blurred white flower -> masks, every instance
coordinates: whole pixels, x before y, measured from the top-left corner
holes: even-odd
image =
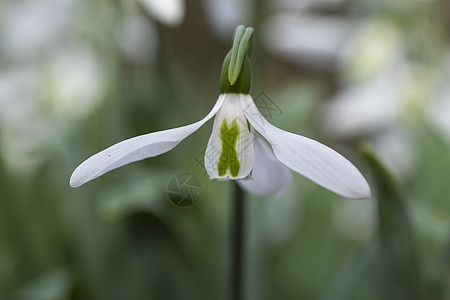
[[[153,17],[159,22],[165,25],[170,26],[176,26],[180,25],[184,18],[185,12],[185,4],[184,0],[138,0],[147,10],[149,14]]]
[[[341,17],[322,15],[304,9],[295,8],[272,15],[264,24],[264,43],[267,49],[282,59],[301,66],[305,66],[328,71],[338,71],[342,82],[371,80],[385,70],[390,64],[395,62],[403,54],[401,33],[395,24],[384,18],[374,18],[362,21],[352,21]],[[308,1],[302,1],[303,5],[319,5],[318,3],[312,4]]]
[[[224,41],[228,40],[230,35],[234,32],[235,28],[244,21],[245,2],[238,0],[203,0],[203,3],[207,12],[205,15],[210,25],[210,30],[213,31],[215,36],[220,38]]]
[[[389,68],[389,65],[396,62],[403,54],[404,50],[403,51],[401,32],[394,23],[382,18],[373,18],[357,26],[355,31],[342,54],[339,71],[345,81],[363,81],[372,79]]]
[[[430,105],[427,115],[430,121],[438,130],[445,137],[450,141],[450,88],[449,84],[450,80],[450,49],[448,49],[444,61],[443,68],[437,83],[437,87],[436,92],[433,96],[433,100]]]
[[[13,173],[32,174],[49,153],[48,148],[53,146],[52,139],[60,134],[70,126],[72,122],[82,120],[92,112],[102,99],[107,77],[103,72],[103,58],[96,54],[93,49],[89,48],[75,35],[78,19],[74,17],[78,11],[74,1],[66,0],[25,0],[8,2],[2,6],[0,25],[0,55],[8,62],[0,72],[0,154]]]
[[[38,93],[39,87],[39,78],[38,74],[34,69],[28,68],[22,68],[13,70],[1,71],[0,77],[0,153],[3,157],[6,165],[13,173],[27,174],[38,166],[44,157],[43,156],[44,141],[46,140],[48,125],[45,120],[39,113]]]
[[[302,66],[306,66],[324,70],[335,69],[335,68],[342,53],[353,28],[351,23],[341,18],[317,15],[304,13],[300,14],[293,12],[284,12],[275,15],[264,23],[264,44],[269,51],[279,56],[280,58]]]
[[[147,20],[137,12],[130,12],[125,17],[121,34],[119,38],[119,42],[122,50],[127,58],[134,63],[141,64],[153,59],[156,55],[158,39],[155,27],[153,23]]]
[[[435,72],[409,64],[404,58],[400,57],[397,61],[393,62],[381,73],[371,80],[360,83],[346,85],[333,99],[324,103],[321,112],[324,117],[323,125],[330,134],[351,137],[364,136],[392,128],[409,121],[424,117],[430,108],[430,102],[436,82],[436,76]]]
[[[273,10],[296,11],[302,11],[311,10],[317,8],[327,8],[338,7],[345,0],[273,0],[269,1],[269,5]]]
[[[42,76],[43,93],[46,97],[46,103],[55,118],[66,120],[79,120],[85,117],[99,105],[105,90],[105,81],[106,75],[103,71],[100,62],[100,58],[92,51],[78,46],[73,47],[61,50],[47,62],[46,71]]]
[[[371,80],[356,84],[349,84],[344,86],[333,99],[326,101],[321,111],[323,117],[323,121],[322,125],[330,135],[339,136],[354,137],[375,132],[383,128],[391,126],[395,123],[401,108],[400,98],[406,74],[406,66],[404,61],[397,61],[377,76]]]
[[[35,59],[41,56],[58,45],[58,41],[63,38],[72,20],[71,10],[73,9],[73,2],[66,0],[26,0],[24,1],[13,1],[6,5],[4,11],[0,12],[0,51],[4,53],[8,59],[16,61]]]
[[[383,72],[371,80],[360,83],[346,85],[333,99],[325,102],[319,111],[324,121],[321,125],[324,132],[331,136],[343,138],[370,138],[377,153],[390,165],[393,172],[399,177],[403,174],[407,174],[412,166],[414,154],[411,137],[408,133],[408,123],[418,117],[417,113],[412,111],[410,107],[416,107],[415,101],[425,101],[425,95],[420,85],[424,84],[411,79],[413,72],[404,60],[400,60],[391,65]]]
[[[325,102],[319,112],[323,118],[323,130],[330,135],[349,138],[370,138],[374,144],[375,151],[392,166],[392,171],[399,175],[406,175],[412,166],[415,156],[411,132],[417,122],[427,118],[441,128],[446,128],[449,105],[445,98],[445,84],[442,85],[442,93],[437,98],[435,91],[439,77],[436,71],[431,67],[425,67],[409,62],[401,52],[397,52],[390,55],[383,55],[384,59],[379,60],[380,67],[364,80],[352,84],[348,82],[337,95],[330,100]]]

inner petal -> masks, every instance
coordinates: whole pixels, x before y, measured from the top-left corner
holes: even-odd
[[[212,131],[205,154],[205,167],[211,179],[227,180],[228,179],[239,179],[247,177],[250,173],[253,167],[254,151],[254,135],[253,128],[249,125],[242,108],[238,94],[225,94],[224,104],[218,112],[215,119]]]

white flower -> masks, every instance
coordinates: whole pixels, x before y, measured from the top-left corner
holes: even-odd
[[[369,81],[353,85],[354,84],[347,85],[332,98],[323,105],[321,111],[324,117],[324,121],[322,125],[327,131],[336,136],[357,136],[362,133],[368,133],[379,130],[380,127],[390,126],[396,122],[396,118],[400,113],[402,109],[400,99],[406,74],[408,73],[408,68],[404,61],[401,60],[394,63],[387,69],[376,77]]]
[[[109,171],[132,162],[159,155],[172,149],[188,136],[197,130],[207,121],[216,115],[212,132],[205,154],[205,167],[211,179],[247,179],[242,185],[250,190],[256,186],[264,186],[263,181],[278,184],[267,189],[269,194],[275,194],[280,190],[286,189],[286,184],[290,178],[285,169],[274,162],[274,158],[266,155],[267,150],[264,144],[259,141],[254,142],[255,137],[254,130],[258,131],[271,145],[276,159],[290,169],[305,176],[320,185],[340,195],[351,198],[365,198],[370,197],[370,189],[366,181],[357,168],[340,154],[328,147],[314,140],[279,129],[269,123],[258,110],[249,94],[223,93],[219,97],[214,107],[206,117],[195,123],[180,127],[139,136],[118,143],[89,158],[74,170],[69,184],[75,188]],[[259,166],[260,161],[266,161],[274,167],[270,169]],[[258,163],[255,167],[254,161]]]
[[[158,21],[165,25],[170,26],[177,26],[183,21],[185,10],[185,4],[183,0],[139,0],[140,2],[151,15]]]
[[[237,25],[239,25],[243,21],[245,13],[245,8],[246,4],[242,1],[238,0],[211,0],[207,1],[202,1],[206,12],[205,15],[212,31],[214,35],[224,41],[228,42],[230,34],[233,32]]]
[[[153,60],[156,59],[156,55],[158,46],[157,30],[155,25],[144,18],[144,16],[133,11],[132,11],[125,16],[119,42],[120,42],[120,46],[124,54],[129,60],[137,65],[144,65]]]
[[[13,61],[27,61],[36,59],[40,59],[54,48],[58,46],[63,38],[67,37],[68,31],[74,19],[73,11],[74,7],[72,1],[56,0],[29,0],[25,1],[7,1],[0,9],[0,50],[6,54],[7,58]]]
[[[33,173],[39,166],[45,158],[44,151],[49,133],[49,126],[47,120],[40,114],[38,97],[39,85],[39,73],[28,66],[26,67],[6,69],[0,72],[0,156],[4,161],[6,167],[15,174],[26,175]]]
[[[289,11],[276,14],[268,19],[264,25],[266,29],[264,32],[264,45],[269,51],[277,55],[284,60],[302,66],[306,65],[313,68],[323,70],[328,70],[334,68],[344,49],[345,44],[352,30],[352,23],[341,18],[320,15],[308,13],[300,13],[290,10]]]
[[[56,118],[67,120],[81,120],[92,112],[102,102],[106,84],[104,78],[102,61],[96,53],[84,47],[78,46],[73,46],[67,49],[62,49],[54,54],[52,58],[48,60],[41,78],[42,84],[45,88],[46,96],[46,103],[53,113]]]

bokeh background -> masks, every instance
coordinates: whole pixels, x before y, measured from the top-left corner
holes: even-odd
[[[251,92],[261,111],[275,126],[319,140],[342,153],[358,166],[372,185],[373,199],[353,200],[342,198],[295,174],[289,192],[277,198],[247,195],[245,277],[245,299],[313,299],[332,300],[363,299],[450,299],[450,31],[449,0],[245,0],[109,0],[0,0],[0,299],[58,300],[73,299],[226,299],[228,286],[231,182],[209,181],[201,162],[213,122],[209,122],[168,154],[123,167],[74,190],[67,184],[74,168],[92,154],[132,136],[192,123],[206,115],[218,97],[221,62],[230,47],[235,26],[242,23],[255,28],[256,37],[252,59],[253,83]],[[179,209],[167,200],[167,184],[179,172],[192,173],[202,185],[201,200],[191,209]],[[369,164],[358,151],[359,142],[366,141],[392,175],[371,172]],[[380,181],[399,187],[401,201],[386,188]]]

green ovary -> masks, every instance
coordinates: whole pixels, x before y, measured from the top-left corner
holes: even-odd
[[[224,176],[229,168],[231,176],[235,177],[239,174],[240,164],[235,147],[239,133],[239,127],[235,118],[232,123],[229,127],[227,121],[228,120],[224,119],[221,125],[220,130],[220,136],[222,143],[222,151],[219,159],[218,166],[218,172],[219,176]]]

